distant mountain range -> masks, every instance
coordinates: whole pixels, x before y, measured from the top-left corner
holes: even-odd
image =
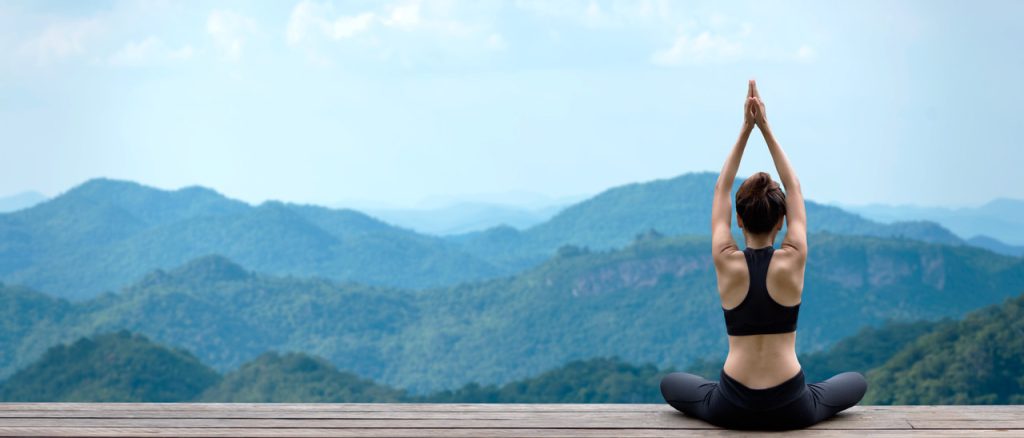
[[[27,191],[12,195],[0,197],[0,213],[10,212],[31,207],[47,199],[43,194],[33,191]]]
[[[618,248],[628,244],[636,235],[654,229],[666,235],[709,235],[713,190],[719,174],[711,172],[686,173],[674,178],[626,185],[610,189],[591,198],[566,208],[549,220],[523,231],[506,226],[449,238],[472,253],[491,263],[515,270],[538,263],[548,257],[560,246],[568,244],[598,249]],[[838,208],[807,201],[808,227],[811,232],[825,231],[838,234],[907,238],[954,245],[965,243],[951,232],[932,222],[915,221],[880,224]],[[741,231],[733,218],[733,231],[742,245]],[[734,193],[743,180],[738,178],[733,187]]]
[[[859,206],[850,205],[842,207],[871,219],[884,222],[915,220],[926,220],[938,223],[966,239],[978,238],[983,239],[980,244],[985,244],[985,240],[996,240],[1004,246],[1011,248],[1019,254],[1024,253],[1024,200],[999,198],[978,207],[950,208],[944,207],[926,207],[907,205],[896,205],[874,204]]]
[[[66,298],[85,299],[104,291],[116,291],[154,269],[174,267],[199,256],[216,253],[228,256],[264,273],[316,276],[406,287],[430,287],[495,276],[504,272],[442,239],[395,227],[353,210],[334,210],[313,206],[267,202],[255,207],[200,187],[163,191],[128,182],[101,179],[92,180],[32,208],[0,215],[0,280],[22,284]]]
[[[981,248],[987,249],[996,253],[1020,257],[1024,255],[1024,245],[1008,245],[996,239],[983,235],[977,235],[965,241],[969,244]]]
[[[563,209],[566,205],[554,205],[538,208],[525,208],[516,206],[479,202],[463,202],[442,207],[427,209],[367,209],[365,213],[394,225],[411,229],[424,234],[443,235],[460,234],[482,230],[498,226],[508,226],[519,229],[527,228],[546,221]]]
[[[259,272],[278,275],[315,276],[374,285],[423,289],[511,275],[544,262],[563,245],[585,246],[594,249],[620,248],[651,228],[668,235],[708,235],[712,191],[717,174],[704,172],[614,188],[566,208],[550,219],[521,231],[508,226],[442,238],[396,227],[356,211],[274,202],[252,206],[197,186],[168,192],[129,182],[104,179],[91,180],[56,197],[26,209],[0,215],[0,279],[71,299],[87,299],[105,291],[116,291],[154,269],[169,269],[208,254],[221,254]],[[936,223],[922,221],[880,224],[836,208],[808,202],[809,227],[814,232],[905,238],[955,245],[966,243]]]
[[[313,278],[256,274],[220,256],[202,257],[170,271],[156,270],[118,294],[107,294],[76,304],[17,286],[0,287],[0,375],[10,374],[42,355],[45,347],[100,331],[131,330],[163,343],[181,346],[220,371],[232,369],[268,350],[307,352],[325,357],[339,368],[420,394],[472,382],[495,384],[534,375],[572,360],[614,355],[632,363],[654,363],[661,367],[682,367],[697,359],[726,353],[726,346],[707,237],[662,237],[650,232],[622,249],[601,251],[563,245],[554,258],[513,276],[426,290],[395,289]],[[968,311],[1021,293],[1024,285],[1024,261],[968,246],[952,246],[916,240],[816,233],[810,236],[811,247],[798,340],[800,352],[823,349],[864,327],[895,320],[911,320],[961,316]]]

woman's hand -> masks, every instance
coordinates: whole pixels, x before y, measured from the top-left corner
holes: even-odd
[[[744,106],[744,119],[743,123],[744,129],[752,130],[756,123],[755,111],[757,107],[753,95],[753,79],[750,83]]]
[[[748,93],[748,104],[751,108],[750,113],[753,121],[760,129],[764,129],[767,123],[765,106],[758,92],[755,80],[751,79],[749,82]]]

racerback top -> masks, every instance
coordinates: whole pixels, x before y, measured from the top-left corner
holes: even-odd
[[[745,248],[743,252],[747,262],[750,280],[749,288],[744,299],[738,306],[727,310],[723,307],[724,315],[728,334],[735,336],[792,332],[796,330],[800,304],[793,306],[784,306],[776,302],[768,293],[766,285],[766,280],[769,264],[775,247],[769,246],[762,248]]]

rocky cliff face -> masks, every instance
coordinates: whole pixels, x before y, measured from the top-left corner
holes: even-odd
[[[625,260],[585,273],[574,280],[571,292],[573,296],[597,295],[622,290],[635,290],[657,286],[659,280],[667,278],[680,279],[697,272],[702,272],[713,268],[711,256],[702,257],[693,255],[673,255],[669,254],[648,259],[630,260]]]

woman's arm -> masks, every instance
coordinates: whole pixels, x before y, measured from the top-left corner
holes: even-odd
[[[730,195],[737,171],[749,137],[755,125],[754,114],[755,108],[753,96],[754,90],[754,85],[752,80],[748,87],[748,92],[744,108],[744,120],[740,134],[730,154],[727,158],[720,173],[714,189],[711,224],[712,228],[712,254],[717,265],[722,261],[721,257],[739,249],[731,233],[731,213],[732,209]]]
[[[806,211],[799,181],[786,155],[775,138],[766,118],[765,107],[760,97],[755,83],[751,80],[751,88],[755,105],[754,114],[755,122],[763,135],[775,164],[778,175],[786,191],[786,208],[787,232],[780,246],[784,248],[789,248],[802,259],[806,259],[807,249],[807,241],[806,234],[807,230]]]

